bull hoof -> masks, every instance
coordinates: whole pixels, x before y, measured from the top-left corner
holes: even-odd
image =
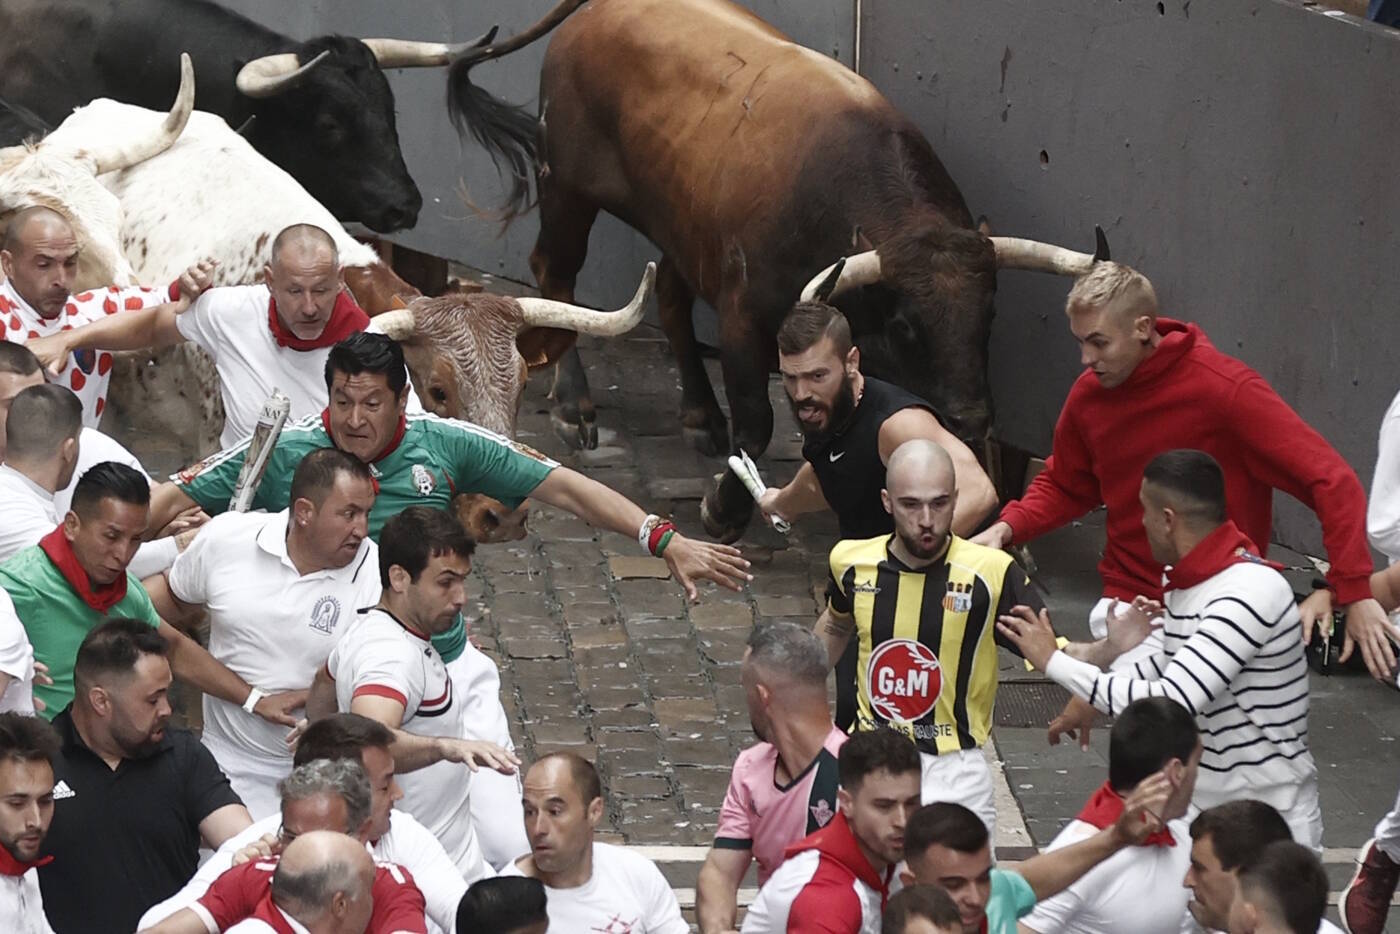
[[[700,428],[682,427],[683,438],[690,446],[706,457],[716,457],[727,452],[729,448],[727,436],[722,440],[717,440],[714,434],[706,429]]]
[[[714,457],[729,454],[729,434],[727,422],[721,412],[707,412],[704,408],[696,407],[683,410],[680,418],[683,436],[687,443],[700,453],[708,457]]]
[[[732,544],[741,538],[747,526],[750,516],[745,516],[740,522],[735,523],[726,518],[717,516],[711,506],[711,495],[707,493],[702,499],[700,506],[700,512],[702,524],[707,534],[713,539],[723,544]]]
[[[554,407],[550,412],[551,423],[557,436],[572,450],[597,449],[598,441],[596,422],[592,421],[571,420],[561,407]]]

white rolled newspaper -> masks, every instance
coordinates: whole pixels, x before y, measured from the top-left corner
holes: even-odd
[[[731,455],[728,459],[728,466],[741,481],[757,504],[768,489],[751,458],[741,449],[738,455]],[[791,527],[790,523],[776,515],[769,515],[768,518],[774,529],[783,534],[787,534]]]
[[[243,464],[237,479],[229,505],[229,511],[240,512],[248,511],[264,476],[271,454],[275,448],[290,411],[290,399],[275,387],[273,393],[264,403],[247,448]]]

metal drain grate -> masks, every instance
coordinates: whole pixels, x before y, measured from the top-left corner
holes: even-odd
[[[998,688],[995,711],[995,726],[1010,728],[1043,728],[1062,711],[1070,696],[1066,689],[1049,680],[1019,681],[1003,681]],[[1100,715],[1097,721],[1107,723],[1107,719]]]

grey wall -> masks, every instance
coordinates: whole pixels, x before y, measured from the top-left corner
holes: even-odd
[[[862,71],[925,130],[976,214],[987,214],[997,231],[1091,249],[1094,223],[1106,228],[1116,258],[1142,269],[1155,283],[1164,313],[1200,322],[1218,347],[1257,368],[1354,466],[1369,487],[1380,416],[1400,385],[1400,330],[1394,305],[1400,292],[1400,264],[1394,261],[1400,190],[1393,182],[1400,143],[1400,33],[1322,15],[1285,0],[1226,2],[1131,0],[865,0]],[[1077,351],[1061,315],[1068,282],[1024,271],[1001,274],[992,353],[1000,435],[1035,451],[1047,451],[1055,415],[1077,371]],[[1297,509],[1285,509],[1278,529],[1284,541],[1315,547],[1314,525]]]
[[[1090,249],[1095,222],[1107,228],[1116,258],[1140,267],[1156,284],[1165,313],[1201,322],[1217,345],[1259,369],[1370,481],[1378,419],[1398,387],[1393,296],[1400,295],[1400,264],[1391,260],[1400,198],[1391,161],[1399,146],[1400,34],[1307,10],[1292,0],[1169,0],[864,0],[862,71],[925,130],[977,214],[986,214],[997,231]],[[502,189],[482,152],[460,147],[445,118],[443,70],[426,68],[393,74],[405,157],[426,198],[420,224],[402,242],[509,276],[529,280],[525,261],[535,234],[534,218],[525,218],[504,234],[463,207],[457,192],[461,180],[478,203],[496,204]],[[992,352],[1000,435],[1014,444],[1045,453],[1058,407],[1078,370],[1077,352],[1061,317],[1066,281],[1024,272],[1002,274]],[[475,3],[420,0],[410,5],[358,0],[221,0],[228,6],[300,38],[327,31],[433,39],[473,37],[495,21],[508,33],[518,31],[551,6],[550,0]],[[624,300],[652,247],[606,217],[597,224],[579,295],[596,303]],[[804,43],[850,62],[853,0],[754,0],[746,4]],[[514,101],[533,102],[544,41],[474,72],[482,85]],[[1316,546],[1312,523],[1297,509],[1282,514],[1279,530],[1289,543]]]

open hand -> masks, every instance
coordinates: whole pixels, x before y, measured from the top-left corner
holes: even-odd
[[[1349,659],[1355,647],[1359,646],[1368,670],[1377,680],[1388,682],[1393,678],[1396,665],[1396,657],[1393,643],[1400,643],[1400,631],[1391,623],[1378,601],[1369,598],[1354,602],[1346,608],[1344,645],[1338,660],[1344,663]]]
[[[676,532],[662,554],[675,580],[684,588],[688,600],[694,602],[699,598],[695,581],[699,579],[709,580],[731,590],[738,591],[753,577],[748,572],[750,564],[734,546],[692,540]]]
[[[1047,610],[1041,609],[1038,614],[1028,606],[1019,605],[1012,608],[1009,614],[998,617],[997,630],[1019,648],[1025,659],[1036,669],[1043,672],[1051,658],[1058,649],[1057,640]]]
[[[57,377],[66,366],[71,352],[67,340],[69,332],[59,332],[48,336],[32,338],[24,344],[35,356],[49,377]]]
[[[1172,780],[1164,771],[1159,771],[1140,782],[1125,798],[1123,810],[1113,828],[1115,836],[1128,845],[1137,845],[1142,843],[1152,834],[1166,826],[1161,816],[1166,803],[1174,788]]]
[[[474,773],[480,767],[487,767],[503,774],[515,774],[520,763],[519,757],[514,753],[497,744],[485,741],[448,738],[441,739],[443,761],[463,763]]]
[[[1118,657],[1142,643],[1153,631],[1161,628],[1162,604],[1140,595],[1130,604],[1114,599],[1107,608],[1107,641],[1114,657]]]
[[[1047,737],[1050,745],[1058,745],[1063,735],[1067,735],[1072,739],[1077,738],[1081,749],[1086,752],[1090,747],[1091,732],[1097,717],[1097,712],[1093,706],[1075,694],[1071,696],[1063,711],[1048,724]]]

